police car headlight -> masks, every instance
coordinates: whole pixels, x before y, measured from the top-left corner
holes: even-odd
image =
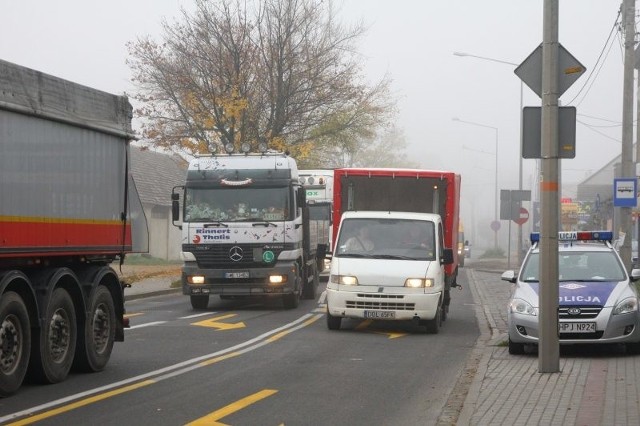
[[[638,311],[638,299],[635,297],[630,297],[625,299],[624,299],[617,304],[614,308],[613,313],[614,315],[627,313],[634,312]]]
[[[405,287],[414,288],[420,288],[433,287],[434,285],[434,280],[432,279],[410,278],[408,278],[405,282]]]
[[[533,307],[533,306],[524,300],[520,299],[513,299],[510,303],[509,309],[511,313],[516,313],[526,315],[537,316],[536,310]]]
[[[331,275],[330,278],[330,282],[334,283],[335,284],[346,285],[357,286],[358,282],[357,277],[353,276],[335,275]]]

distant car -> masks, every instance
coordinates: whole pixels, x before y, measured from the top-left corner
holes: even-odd
[[[629,277],[617,252],[611,243],[612,232],[561,232],[559,236],[559,330],[560,344],[603,344],[624,343],[629,353],[640,353],[640,329],[639,296],[636,282],[640,279],[640,269],[633,269]],[[526,255],[519,276],[513,270],[502,273],[502,279],[516,284],[508,308],[508,345],[510,354],[523,354],[525,345],[538,343],[539,333],[539,295],[540,291],[538,234],[532,234],[532,245]]]
[[[464,244],[464,249],[466,259],[471,257],[471,245],[467,239]]]

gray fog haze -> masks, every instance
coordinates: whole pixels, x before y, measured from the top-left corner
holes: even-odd
[[[542,41],[543,0],[414,0],[344,0],[334,3],[343,24],[362,22],[369,28],[360,45],[364,72],[371,81],[380,80],[387,72],[391,77],[393,91],[398,100],[397,124],[407,137],[409,157],[425,168],[457,171],[462,175],[462,219],[475,227],[467,232],[481,245],[493,241],[489,223],[493,219],[496,161],[496,135],[498,148],[498,185],[500,189],[518,189],[520,82],[513,72],[515,67],[504,62],[520,64]],[[130,82],[130,72],[125,62],[128,55],[125,43],[147,34],[159,41],[162,18],[170,22],[180,18],[180,8],[193,9],[192,2],[187,0],[114,0],[99,2],[80,0],[39,1],[31,0],[2,0],[0,6],[3,23],[0,27],[0,58],[112,93],[132,93],[135,89]],[[621,140],[623,63],[620,2],[599,0],[561,0],[560,5],[559,42],[588,69],[561,98],[562,105],[577,106],[577,158],[562,161],[563,196],[575,196],[575,185],[620,154]],[[523,160],[524,189],[534,189],[535,161]],[[524,106],[540,106],[540,99],[525,85],[522,99]],[[503,221],[502,236],[508,225]]]

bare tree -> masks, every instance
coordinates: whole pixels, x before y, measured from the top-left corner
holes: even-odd
[[[191,14],[183,11],[180,23],[163,23],[163,39],[160,44],[144,37],[128,45],[131,57],[129,62],[140,91],[135,97],[141,106],[136,112],[144,119],[143,136],[149,144],[188,154],[208,151],[212,148],[232,144],[237,148],[243,142],[253,143],[264,137],[274,149],[288,149],[300,157],[310,156],[311,148],[331,140],[352,143],[363,140],[362,133],[383,125],[389,120],[393,107],[388,88],[390,81],[387,77],[372,87],[363,84],[355,43],[365,30],[360,24],[349,29],[337,23],[331,1],[299,0],[260,0],[256,2],[196,0],[196,10]]]

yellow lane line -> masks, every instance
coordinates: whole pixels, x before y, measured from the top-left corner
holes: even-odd
[[[9,423],[10,426],[28,425],[75,409],[127,392],[155,383],[155,380],[147,380],[124,387],[88,398],[48,411],[23,419],[13,423]]]

